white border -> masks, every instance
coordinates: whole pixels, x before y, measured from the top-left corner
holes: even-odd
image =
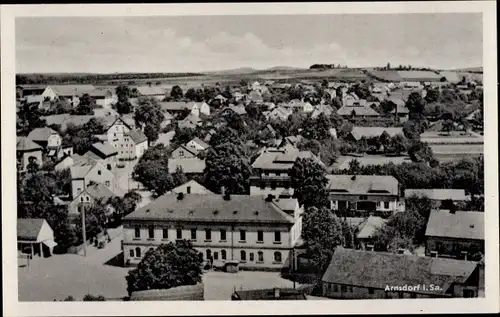
[[[498,163],[496,66],[496,7],[494,1],[435,2],[424,1],[420,2],[367,3],[280,3],[258,4],[194,4],[76,5],[43,5],[1,6],[1,48],[2,115],[1,119],[2,137],[2,193],[3,291],[4,315],[16,316],[125,315],[168,315],[287,314],[312,314],[363,313],[367,314],[404,313],[451,313],[498,312],[499,308],[498,197]],[[14,18],[24,16],[85,16],[224,15],[327,14],[354,13],[377,14],[382,13],[438,13],[483,12],[483,35],[485,104],[487,105],[485,127],[485,165],[487,169],[485,178],[486,216],[486,299],[380,300],[341,301],[337,300],[302,301],[252,302],[211,301],[199,302],[113,302],[95,303],[45,302],[19,303],[17,299],[18,292],[15,241],[16,216],[15,163],[15,123],[14,119],[15,81],[15,47]]]

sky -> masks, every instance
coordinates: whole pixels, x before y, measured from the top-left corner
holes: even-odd
[[[407,65],[445,69],[482,66],[482,18],[480,13],[435,14],[383,14],[293,15],[213,16],[95,17],[25,17],[16,19],[16,73],[27,73],[86,72],[90,73],[139,72],[197,72],[248,67],[260,69],[278,66],[307,67],[315,63],[343,64],[353,67],[364,67],[402,64]]]

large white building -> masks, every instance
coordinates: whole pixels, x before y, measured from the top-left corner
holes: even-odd
[[[296,199],[270,200],[260,196],[241,195],[191,194],[165,194],[147,205],[126,216],[123,220],[124,236],[123,245],[125,265],[137,265],[147,250],[161,244],[183,239],[190,240],[205,262],[211,260],[214,266],[221,267],[228,261],[238,261],[241,268],[264,269],[272,269],[277,270],[290,265],[292,250],[299,239],[302,228],[301,210]]]

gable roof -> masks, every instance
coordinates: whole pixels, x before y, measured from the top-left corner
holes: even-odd
[[[446,211],[432,211],[427,222],[426,236],[442,237],[467,239],[484,240],[484,212],[464,211],[458,211],[454,214]]]
[[[23,218],[21,219],[17,219],[17,240],[37,241],[39,233],[46,219],[36,218]]]
[[[323,282],[351,285],[381,289],[385,289],[386,285],[440,285],[440,289],[434,288],[421,289],[417,292],[430,294],[445,295],[452,283],[464,283],[476,269],[477,263],[469,261],[409,255],[346,249],[339,247],[335,250],[328,268],[322,278]]]
[[[85,191],[88,195],[97,200],[102,199],[104,203],[105,202],[110,198],[118,195],[113,192],[107,187],[104,184],[100,183],[97,183],[90,185],[85,188]]]
[[[54,135],[58,135],[58,133],[52,129],[48,127],[43,127],[39,128],[36,128],[33,130],[28,134],[28,138],[33,141],[46,142],[47,142],[50,136]]]
[[[368,218],[361,223],[358,227],[359,233],[358,231],[357,238],[359,239],[363,239],[370,238],[373,236],[377,229],[381,228],[386,222],[387,220],[377,216],[369,216]]]
[[[93,144],[92,145],[90,151],[91,151],[95,153],[96,151],[99,156],[108,157],[114,155],[115,155],[119,152],[108,142],[106,142],[100,143],[102,142],[97,142]]]
[[[379,116],[379,113],[375,111],[375,110],[368,106],[343,106],[337,110],[337,114],[343,116],[350,116],[354,110],[356,116]]]
[[[160,105],[163,111],[180,111],[187,107],[188,110],[192,110],[192,109],[196,103],[194,102],[182,102],[174,101],[170,101],[168,102],[159,102]]]
[[[200,174],[204,172],[205,166],[205,161],[197,157],[192,158],[186,158],[168,159],[168,169],[170,173],[174,173],[176,171],[177,167],[181,167],[184,173],[189,174]]]
[[[247,114],[245,107],[241,105],[229,105],[231,106],[224,107],[221,112],[223,112],[227,110],[231,110],[235,113],[239,115],[243,115]]]
[[[287,170],[292,167],[297,158],[311,158],[318,162],[318,163],[322,164],[320,160],[310,151],[300,151],[290,144],[288,142],[284,147],[276,148],[266,148],[257,158],[252,164],[252,168],[263,169]]]
[[[93,85],[51,85],[47,87],[50,87],[57,95],[66,97],[75,96],[80,96],[86,93],[90,94],[92,92],[96,89]]]
[[[72,179],[78,179],[85,178],[85,177],[91,169],[95,167],[99,163],[95,160],[87,156],[83,156],[75,155],[71,157],[73,158],[73,164],[70,168]]]
[[[178,195],[165,194],[143,207],[126,216],[124,220],[144,219],[157,220],[184,221],[189,222],[193,221],[212,222],[263,223],[289,224],[293,223],[293,218],[282,211],[273,204],[265,201],[264,197],[248,195],[231,195],[229,200],[225,200],[222,195],[201,194],[201,195],[194,194],[184,195],[183,199],[178,199]]]
[[[379,175],[327,175],[326,177],[329,182],[327,189],[332,192],[361,195],[372,194],[384,194],[399,195],[399,185],[397,180],[393,176]]]
[[[205,193],[206,194],[215,194],[194,180],[189,180],[189,181],[171,190],[173,194],[174,193],[177,193],[183,189],[189,186],[189,187],[196,188],[194,189],[199,192],[197,194]]]
[[[385,131],[389,136],[393,137],[399,134],[403,135],[403,128],[399,127],[366,127],[354,126],[351,131],[351,135],[357,140],[361,139],[362,137],[369,138],[376,137],[380,137]]]
[[[454,201],[465,201],[471,199],[466,194],[464,189],[407,189],[403,192],[406,198],[416,195],[418,197],[427,197],[432,200],[445,200],[450,199]]]
[[[135,144],[138,144],[147,141],[147,138],[144,134],[140,129],[135,129],[137,130],[131,130],[128,132],[128,136],[133,140]]]
[[[186,145],[181,145],[177,147],[174,151],[180,148],[181,149],[182,149],[196,156],[201,152],[198,149],[189,147]]]
[[[205,142],[198,137],[196,137],[194,138],[189,142],[194,142],[198,144],[205,149],[209,148],[211,146]]]
[[[18,136],[16,140],[16,151],[21,151],[25,152],[30,151],[42,150],[42,147],[35,143],[31,140],[26,137]]]

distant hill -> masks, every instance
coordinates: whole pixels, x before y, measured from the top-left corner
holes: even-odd
[[[483,73],[483,67],[468,67],[470,68],[455,69],[452,71],[463,72],[480,73]]]
[[[300,70],[304,70],[305,68],[294,67],[288,66],[275,66],[264,70],[267,71],[287,71]]]
[[[210,75],[231,75],[246,74],[250,74],[258,71],[259,70],[249,67],[241,67],[243,68],[230,69],[226,70],[212,71],[204,72],[205,74]]]

